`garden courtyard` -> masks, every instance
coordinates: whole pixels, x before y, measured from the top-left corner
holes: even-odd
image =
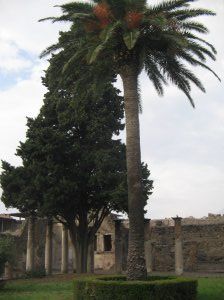
[[[221,14],[222,7],[205,0],[201,8],[194,5],[197,0],[101,0],[79,1],[57,0],[55,7],[62,12],[51,17],[51,9],[39,4],[51,1],[36,1],[35,11],[40,10],[37,15],[24,4],[24,17],[14,4],[3,10],[3,16],[11,21],[0,33],[0,43],[4,53],[0,52],[0,78],[4,79],[0,86],[0,111],[5,120],[1,140],[5,147],[0,155],[0,211],[3,204],[4,213],[0,213],[0,300],[52,299],[97,300],[224,300],[224,264],[223,245],[224,217],[222,193],[223,189],[223,155],[216,150],[223,147],[213,142],[215,136],[219,142],[223,121],[222,92],[218,92],[218,86],[200,71],[194,71],[193,67],[199,67],[215,76],[221,82],[223,71],[223,62],[218,50],[222,53],[220,20],[214,21],[213,36],[204,39],[201,35],[209,33],[207,17],[215,16],[217,11]],[[31,29],[36,20],[58,22],[64,27],[55,27],[54,39],[49,39],[43,23],[36,31]],[[194,115],[183,108],[177,111],[180,95],[170,90],[169,83],[183,93],[193,108],[200,107]],[[20,32],[6,27],[22,22],[15,15],[21,15],[27,25]],[[166,100],[157,111],[153,89],[160,96],[166,94]],[[198,97],[192,85],[204,93],[208,90],[208,96]],[[19,41],[27,27],[28,40]],[[211,208],[216,212],[204,217],[204,213]],[[140,117],[143,108],[145,118]],[[23,112],[20,119],[18,108]],[[217,44],[217,50],[210,42]],[[219,64],[212,64],[218,58]],[[144,105],[140,102],[143,95]],[[31,103],[27,112],[27,103]]]
[[[55,300],[69,300],[73,299],[73,279],[76,277],[72,274],[67,275],[56,275],[39,279],[34,279],[18,280],[8,281],[5,286],[4,290],[0,291],[0,299],[3,300]],[[204,277],[202,278],[198,278],[198,296],[197,300],[224,300],[224,277]]]

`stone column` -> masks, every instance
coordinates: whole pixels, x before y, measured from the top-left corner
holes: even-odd
[[[145,219],[145,258],[146,262],[147,272],[148,273],[152,272],[152,249],[151,234],[150,219]]]
[[[104,238],[103,234],[99,233],[97,236],[97,252],[102,253],[100,252],[104,252]]]
[[[53,228],[53,223],[51,219],[48,219],[46,229],[46,234],[45,251],[45,266],[46,274],[49,275],[52,273],[52,246]]]
[[[115,272],[118,274],[122,273],[122,258],[123,260],[122,253],[122,244],[121,227],[121,220],[115,220]]]
[[[87,273],[94,273],[94,242],[95,241],[91,242],[88,248],[88,252],[87,265]]]
[[[74,246],[72,244],[72,258],[73,272],[76,273],[77,273],[76,258],[76,254]]]
[[[35,220],[33,216],[30,216],[28,220],[28,229],[27,246],[26,264],[26,271],[33,271],[34,269],[34,258],[35,244],[34,246],[35,240]]]
[[[182,275],[183,273],[183,253],[182,236],[182,231],[181,222],[182,218],[178,217],[173,218],[173,219],[175,223],[175,261],[175,271],[177,275]]]
[[[13,279],[13,269],[10,263],[8,262],[6,262],[5,265],[4,275],[6,279]]]
[[[61,272],[64,273],[68,273],[68,230],[63,224],[62,226],[62,252],[61,250],[62,254],[61,267]]]

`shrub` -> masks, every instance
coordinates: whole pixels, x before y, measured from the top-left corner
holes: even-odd
[[[32,278],[42,278],[46,276],[46,272],[44,268],[42,267],[39,268],[32,271],[26,271],[23,277],[23,278],[27,279]]]
[[[97,276],[93,277],[84,277],[75,279],[74,284],[74,299],[77,300],[138,300],[196,300],[197,292],[197,280],[183,278],[167,277],[150,277],[145,281],[126,281],[125,276]]]
[[[14,262],[14,258],[15,254],[13,238],[9,236],[1,236],[0,239],[0,278],[4,271],[4,266],[7,261],[11,263],[12,263]]]
[[[15,251],[13,245],[13,238],[9,236],[5,235],[1,235],[0,238],[0,291],[4,286],[4,282],[1,277],[2,277],[4,271],[5,263],[8,262],[12,264],[14,263]]]

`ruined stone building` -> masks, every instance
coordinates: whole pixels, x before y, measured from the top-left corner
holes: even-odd
[[[208,217],[197,219],[192,217],[181,220],[181,233],[183,264],[183,270],[190,272],[224,272],[224,216],[208,214]],[[146,224],[145,233],[146,244],[150,239],[151,249],[146,245],[145,250],[151,252],[151,271],[175,271],[175,223],[173,219],[152,220]],[[97,235],[97,249],[95,246],[95,268],[104,269],[115,269],[115,244],[120,244],[120,250],[117,258],[120,262],[122,270],[126,270],[128,243],[128,220],[124,220],[120,222],[120,233],[115,232],[116,221],[108,218],[103,223]]]
[[[194,272],[224,272],[224,216],[210,214],[207,218],[197,219],[192,217],[183,219],[180,218],[146,221],[145,226],[145,242],[146,258],[148,271],[176,271],[180,273],[183,271]],[[36,220],[33,240],[31,241],[28,233],[29,231],[28,220],[19,221],[9,216],[4,215],[0,215],[0,237],[8,234],[14,238],[18,264],[13,266],[14,272],[14,277],[18,276],[24,272],[27,268],[27,263],[33,260],[34,268],[38,269],[42,268],[46,268],[46,259],[50,260],[45,251],[50,247],[47,243],[50,234],[46,232],[47,224],[46,220],[40,219]],[[97,233],[94,245],[94,271],[121,272],[126,270],[128,242],[128,220],[118,220],[113,214],[110,217],[106,218]],[[53,225],[51,238],[52,242],[52,272],[71,272],[75,269],[74,256],[71,243],[68,234],[61,224],[55,222]],[[33,242],[33,257],[30,258],[30,243]]]
[[[10,231],[14,231],[18,226],[18,224],[21,224],[21,221],[18,221],[13,218],[13,217],[8,214],[0,214],[0,234],[1,232]]]

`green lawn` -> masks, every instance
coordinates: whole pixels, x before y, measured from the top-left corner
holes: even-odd
[[[58,300],[71,300],[73,295],[72,288],[72,278],[70,277],[67,278],[63,276],[56,276],[51,278],[22,280],[17,280],[7,283],[3,289],[0,293],[0,300]]]
[[[72,300],[72,275],[65,276],[59,275],[49,278],[39,279],[21,280],[17,280],[7,283],[4,289],[0,293],[0,300],[65,300]],[[224,278],[199,278],[199,291],[198,300],[224,300]]]
[[[198,300],[224,300],[224,278],[201,278],[197,281],[199,282],[198,296]]]

